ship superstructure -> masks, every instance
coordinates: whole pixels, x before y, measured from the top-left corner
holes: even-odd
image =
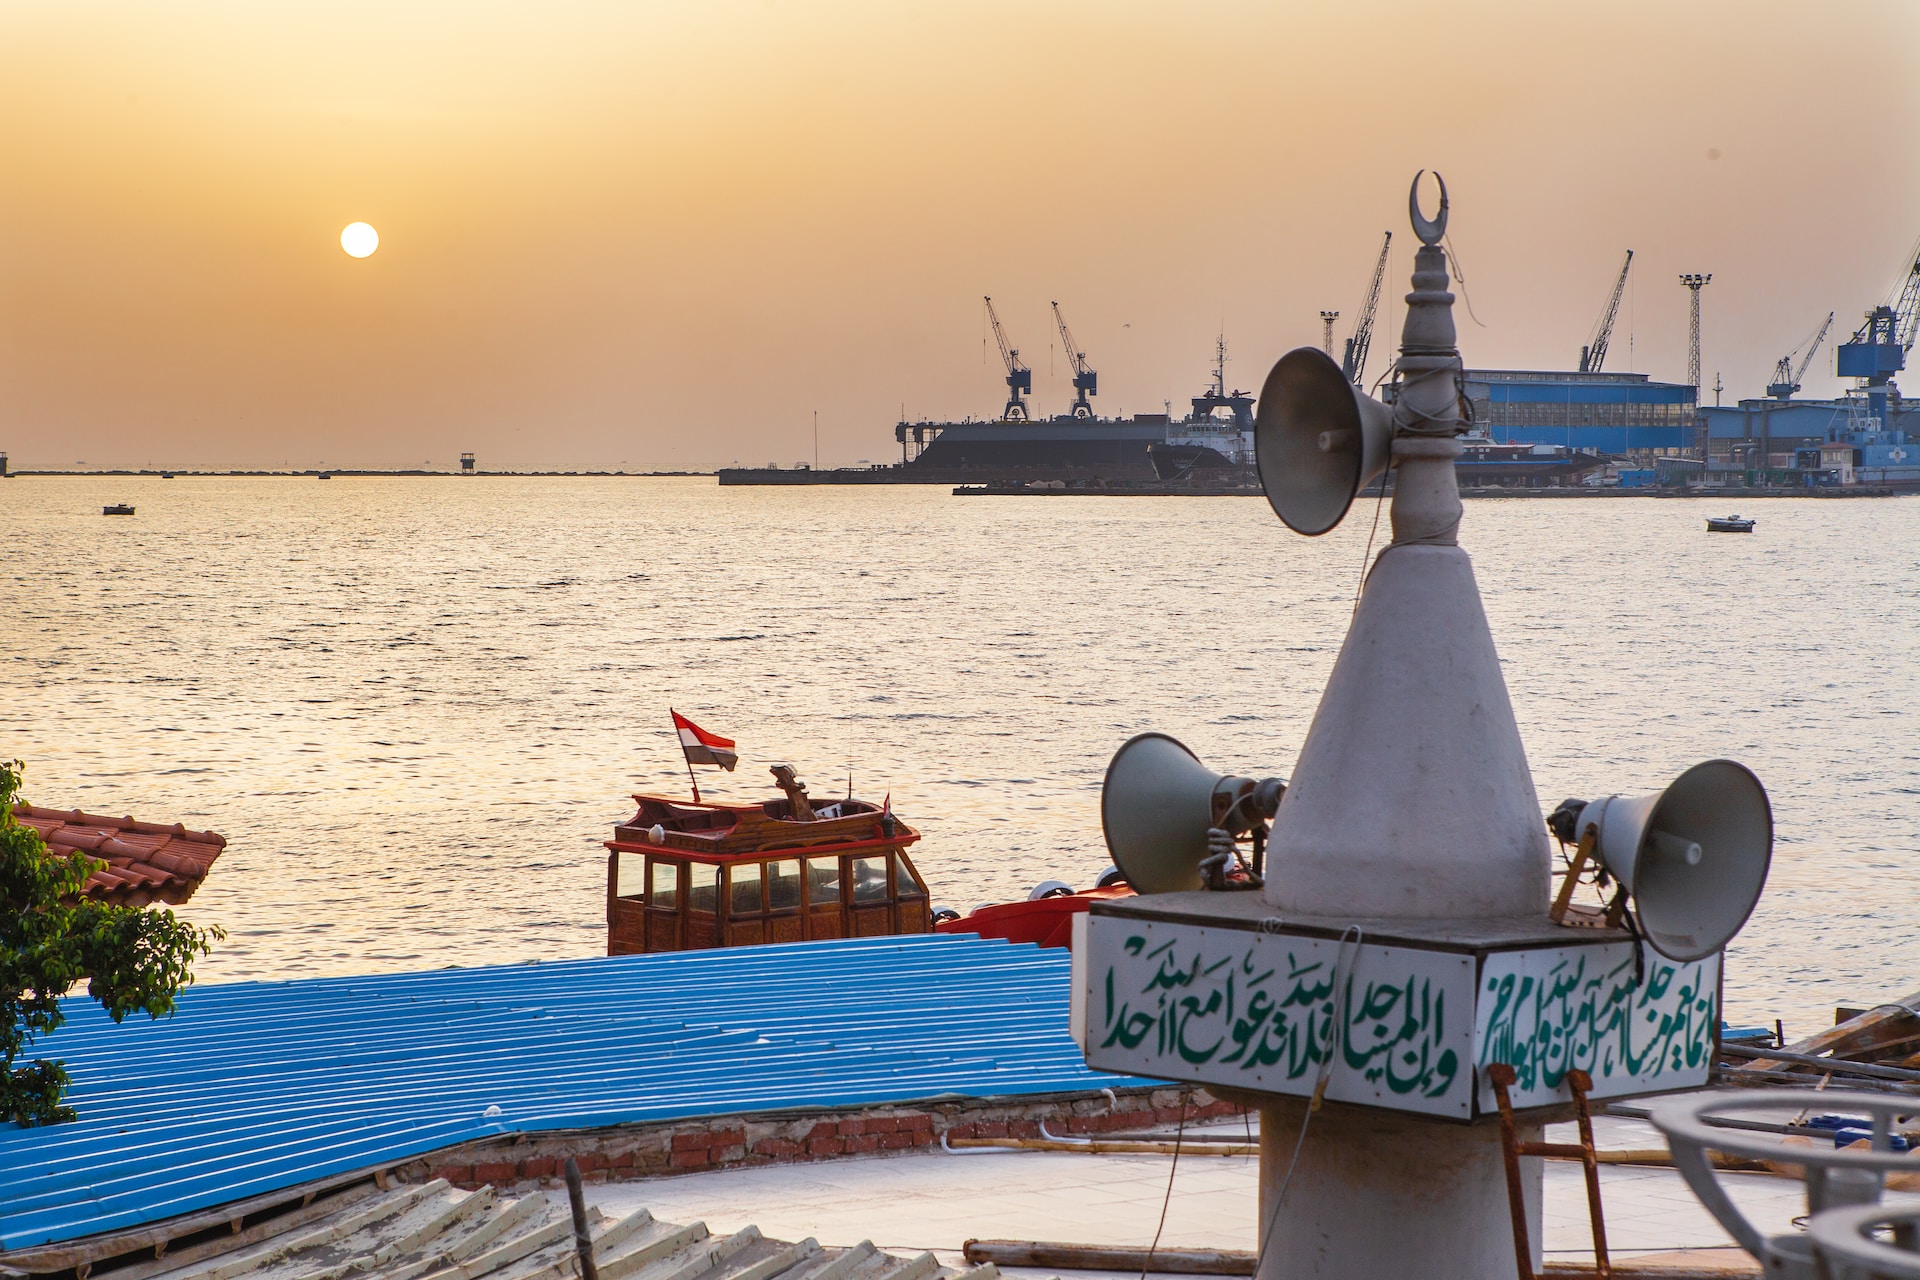
[[[1225,337],[1217,338],[1213,378],[1206,392],[1191,399],[1191,413],[1178,423],[1169,423],[1164,441],[1148,447],[1149,463],[1158,479],[1174,480],[1200,470],[1227,468],[1250,469],[1254,464],[1255,397],[1238,389],[1228,392],[1224,376],[1227,359]]]
[[[1059,479],[1153,480],[1158,466],[1149,453],[1174,448],[1186,452],[1213,451],[1234,463],[1251,461],[1255,396],[1225,384],[1227,350],[1224,335],[1216,341],[1213,377],[1205,392],[1190,399],[1190,413],[1176,420],[1169,411],[1114,419],[1096,416],[1087,397],[1098,393],[1098,375],[1074,342],[1056,303],[1054,313],[1071,362],[1076,397],[1069,412],[1048,418],[1032,417],[1020,392],[1030,385],[1030,374],[990,312],[1012,394],[1001,419],[957,422],[899,422],[894,433],[901,448],[900,479],[936,478],[942,481]]]

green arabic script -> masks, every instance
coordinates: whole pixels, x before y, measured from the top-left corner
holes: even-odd
[[[1563,950],[1543,973],[1488,972],[1483,979],[1482,1007],[1491,1009],[1478,1045],[1479,1066],[1501,1061],[1514,1066],[1519,1090],[1558,1089],[1567,1070],[1585,1069],[1599,1085],[1608,1078],[1658,1082],[1660,1077],[1704,1070],[1712,1053],[1716,993],[1715,967],[1706,962],[1678,963],[1646,951],[1643,981],[1636,982],[1632,952],[1624,947],[1586,947]]]
[[[1448,1043],[1446,995],[1427,978],[1408,972],[1387,980],[1348,974],[1337,1002],[1332,948],[1316,949],[1304,939],[1246,939],[1212,946],[1176,937],[1157,941],[1140,932],[1124,938],[1123,956],[1096,977],[1102,1048],[1117,1047],[1169,1063],[1168,1076],[1190,1075],[1172,1066],[1230,1068],[1270,1089],[1276,1081],[1310,1083],[1331,1051],[1340,1065],[1392,1094],[1434,1098],[1445,1096],[1461,1072],[1461,1054]],[[1345,1008],[1336,1028],[1336,1005]],[[1217,1069],[1208,1079],[1225,1082]]]

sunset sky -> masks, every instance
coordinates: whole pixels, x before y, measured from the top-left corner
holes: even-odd
[[[1919,8],[1912,0],[1562,3],[1043,3],[718,0],[678,3],[52,3],[0,2],[0,445],[16,467],[450,466],[464,448],[493,468],[688,468],[809,459],[817,409],[823,465],[894,458],[895,419],[996,414],[1004,393],[997,356],[983,355],[981,295],[990,293],[1034,373],[1036,406],[1057,413],[1072,395],[1047,303],[1057,298],[1100,375],[1104,412],[1156,411],[1203,388],[1216,332],[1230,342],[1229,382],[1253,389],[1282,350],[1319,339],[1321,308],[1339,308],[1346,334],[1385,229],[1395,250],[1373,370],[1390,359],[1409,262],[1404,193],[1415,169],[1440,169],[1454,194],[1453,237],[1478,325],[1460,309],[1462,349],[1472,366],[1572,368],[1628,247],[1637,258],[1608,367],[1684,378],[1687,270],[1714,273],[1705,295],[1704,368],[1735,398],[1760,394],[1775,361],[1834,309],[1836,338],[1894,286],[1920,228]],[[340,229],[361,219],[379,229],[379,251],[359,261],[341,251]],[[1815,363],[1809,393],[1836,391],[1829,348]]]

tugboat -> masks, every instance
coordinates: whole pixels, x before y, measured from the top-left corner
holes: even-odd
[[[1224,376],[1225,346],[1224,335],[1217,341],[1213,380],[1205,392],[1190,399],[1191,413],[1180,422],[1169,424],[1165,440],[1148,445],[1148,459],[1156,477],[1163,482],[1186,480],[1193,472],[1229,472],[1230,483],[1258,486],[1253,443],[1257,398],[1236,388],[1229,393]]]
[[[1092,901],[1134,893],[1117,867],[1110,867],[1093,889],[1081,892],[1058,880],[1043,881],[1021,902],[977,905],[969,915],[931,904],[928,888],[906,850],[921,834],[892,813],[890,796],[878,806],[848,797],[816,805],[788,763],[769,767],[783,797],[756,804],[716,804],[701,801],[695,765],[732,770],[739,760],[736,744],[669,709],[692,781],[693,801],[637,793],[638,811],[606,843],[607,954],[620,955],[831,939],[931,933],[965,933],[1048,947],[1070,946],[1073,917],[1086,912]]]
[[[122,503],[117,503],[103,506],[102,513],[106,516],[132,516],[136,514],[136,509],[133,505]]]
[[[635,795],[639,810],[607,842],[607,952],[618,955],[827,939],[929,933],[933,927],[927,887],[906,851],[921,834],[892,813],[890,802],[879,805],[849,797],[816,806],[790,764],[770,769],[784,797],[756,804],[689,803],[661,796]]]
[[[1724,517],[1707,517],[1707,531],[1729,533],[1749,533],[1753,531],[1756,521],[1752,518],[1744,518],[1735,513]]]

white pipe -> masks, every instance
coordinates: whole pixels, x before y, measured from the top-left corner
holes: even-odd
[[[1018,1148],[970,1148],[956,1149],[949,1146],[947,1135],[944,1131],[941,1135],[940,1146],[945,1153],[958,1156],[1003,1153],[1020,1150]]]

